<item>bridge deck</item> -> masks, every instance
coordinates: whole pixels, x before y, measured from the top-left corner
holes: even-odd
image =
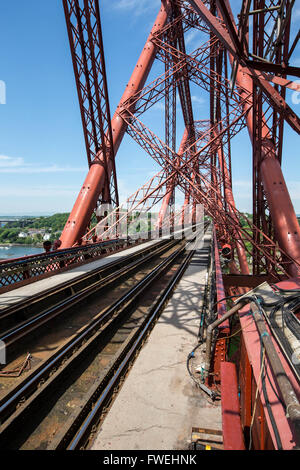
[[[59,273],[45,279],[39,280],[18,288],[14,290],[0,294],[0,310],[28,299],[33,296],[54,288],[66,282],[74,280],[84,274],[113,262],[122,259],[148,247],[158,242],[156,239],[131,248],[110,255],[106,257],[77,267],[68,271]]]
[[[189,376],[186,365],[188,355],[197,344],[197,339],[200,323],[200,317],[209,259],[208,249],[210,241],[209,233],[205,238],[204,248],[196,252],[190,265],[178,285],[172,297],[139,355],[114,402],[93,444],[93,450],[124,450],[128,449],[139,450],[187,450],[193,427],[222,430],[221,406],[210,404],[207,396],[200,392]]]

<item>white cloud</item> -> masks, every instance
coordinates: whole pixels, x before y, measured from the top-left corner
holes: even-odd
[[[85,172],[87,169],[87,167],[78,167],[60,166],[55,164],[48,166],[43,166],[35,165],[31,163],[26,163],[22,157],[11,157],[3,155],[0,155],[0,173],[11,173],[30,174],[51,173],[74,172]]]
[[[21,166],[24,165],[24,159],[19,157],[20,158],[15,158],[4,155],[0,155],[0,169],[5,168],[16,168]]]
[[[78,188],[65,187],[53,186],[42,186],[30,187],[18,186],[14,187],[10,186],[0,186],[0,197],[13,197],[20,202],[20,199],[31,198],[63,197],[73,197],[77,196]]]
[[[192,102],[196,105],[201,106],[205,103],[205,99],[204,98],[193,95],[191,97]]]
[[[57,173],[70,172],[74,173],[75,172],[86,172],[88,168],[82,167],[62,167],[55,165],[51,165],[53,166],[45,167],[35,167],[33,166],[29,167],[7,168],[1,168],[0,166],[0,173],[12,174],[13,173],[26,174]]]
[[[141,16],[141,15],[146,13],[150,10],[158,9],[160,5],[160,0],[157,0],[149,2],[149,0],[119,0],[115,2],[113,2],[113,9],[118,10],[122,10],[127,12],[130,10],[133,14],[135,16]],[[110,7],[112,6],[111,1],[109,3]]]
[[[159,101],[160,102],[156,102],[152,107],[153,110],[156,110],[165,111],[165,104],[163,102]]]
[[[206,103],[206,100],[204,98],[196,96],[197,95],[192,95],[191,97],[192,103],[196,106],[201,106]],[[159,101],[155,103],[151,108],[153,110],[165,111],[165,105],[164,101]],[[177,107],[180,108],[181,108],[180,99],[180,97],[178,93],[177,92],[176,99]]]
[[[249,180],[234,180],[233,183],[233,187],[242,188],[246,189],[248,191],[249,188],[251,188],[252,184]]]
[[[300,66],[300,57],[292,57],[292,65],[298,67]]]
[[[292,202],[295,201],[300,201],[300,181],[286,181],[287,186],[289,191]],[[295,211],[299,212],[299,209]]]
[[[187,34],[185,38],[185,44],[186,46],[193,42],[195,38],[196,36],[197,38],[198,31],[194,29],[190,30]]]
[[[292,22],[296,22],[300,17],[300,8],[293,8],[292,13]]]
[[[64,187],[38,184],[37,186],[9,185],[5,186],[1,184],[0,188],[0,205],[3,214],[11,214],[15,213],[22,214],[39,214],[62,212],[69,212],[72,208],[78,194],[79,188],[77,187]]]

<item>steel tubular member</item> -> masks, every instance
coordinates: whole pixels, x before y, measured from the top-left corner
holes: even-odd
[[[251,302],[251,309],[256,326],[260,335],[261,340],[265,348],[267,356],[281,395],[286,408],[287,417],[289,417],[293,425],[296,438],[297,448],[300,448],[300,404],[293,387],[282,365],[282,363],[277,353],[270,335],[268,331],[260,309],[256,303],[251,301],[251,297],[242,297],[228,312],[209,325],[207,329],[205,368],[205,376],[207,377],[210,371],[212,339],[213,331],[219,326],[244,307],[247,303]]]
[[[142,89],[150,71],[158,49],[151,40],[153,35],[166,25],[169,16],[171,12],[171,5],[169,0],[162,0],[161,7],[153,27],[137,64],[121,99],[111,123],[114,151],[116,154],[127,128],[127,124],[122,118],[123,103],[128,100],[140,90]],[[105,184],[106,172],[104,166],[99,164],[94,164],[91,167],[79,194],[69,218],[61,236],[62,245],[61,248],[71,247],[83,236],[85,232],[97,203],[99,196],[104,188]],[[107,171],[109,177],[112,170],[111,161],[108,161]],[[101,160],[101,154],[98,159]]]
[[[280,165],[276,157],[276,150],[274,144],[269,137],[265,120],[263,115],[261,124],[262,128],[262,150],[261,148],[262,159],[260,170],[262,180],[279,244],[282,249],[292,258],[299,263],[300,261],[300,229],[294,209],[284,178]],[[206,23],[212,27],[214,32],[227,49],[232,64],[235,56],[241,62],[242,58],[239,56],[234,44],[231,40],[227,31],[216,18],[211,14],[202,1],[198,0],[189,0],[189,2]],[[253,80],[251,71],[246,67],[239,65],[236,74],[236,81],[239,86],[248,93],[253,90]],[[279,98],[280,104],[279,108],[283,113],[283,105],[286,109],[285,118],[290,117],[287,122],[299,133],[299,118],[292,113],[283,99]],[[252,116],[253,108],[253,104],[251,98],[243,104],[244,109],[248,110],[247,117],[247,128],[252,142],[253,139],[253,120]],[[259,84],[269,97],[273,93],[274,106],[276,104],[275,100],[278,92],[269,84],[267,90],[265,81],[260,81]],[[292,264],[289,268],[290,276],[300,276],[299,268],[296,264]],[[225,3],[232,20],[233,16],[231,11],[229,2],[226,0]],[[237,31],[233,21],[234,31]]]
[[[206,349],[205,370],[205,374],[207,378],[210,368],[211,356],[212,336],[213,332],[216,328],[227,320],[233,315],[239,311],[244,305],[245,303],[249,302],[249,300],[241,299],[237,304],[232,307],[229,311],[208,326],[207,330]]]
[[[300,404],[292,385],[282,365],[282,363],[277,353],[270,335],[268,331],[260,309],[256,303],[252,302],[251,307],[252,313],[263,344],[265,348],[267,357],[268,359],[286,408],[286,414],[290,419],[294,427],[297,447],[298,451],[300,448]]]
[[[169,184],[170,188],[167,191],[162,203],[162,205],[159,214],[158,225],[160,228],[163,224],[164,219],[167,214],[168,208],[169,208],[175,186],[175,181],[172,181],[170,185]],[[178,155],[181,156],[183,155],[184,151],[188,141],[188,133],[187,129],[185,129],[181,143],[179,149]],[[181,162],[177,162],[178,164]]]
[[[99,5],[99,0],[63,0],[63,2],[72,58],[81,114],[89,167],[94,164],[102,166],[105,170],[106,177],[104,187],[100,194],[94,209],[101,204],[111,204],[118,207],[119,203],[112,134],[110,111],[106,73]],[[111,168],[111,175],[108,171],[108,164]]]

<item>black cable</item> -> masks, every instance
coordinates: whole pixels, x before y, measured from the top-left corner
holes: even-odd
[[[284,325],[286,325],[296,338],[300,341],[300,328],[299,324],[297,320],[294,316],[292,310],[296,309],[300,304],[300,293],[298,290],[297,295],[293,295],[280,299],[276,302],[269,303],[265,302],[261,296],[257,296],[258,301],[257,304],[264,307],[269,306],[274,306],[269,316],[271,323],[274,322],[274,318],[277,311],[281,308],[282,323],[284,329]]]
[[[286,411],[286,406],[285,404],[278,394],[276,389],[275,389],[268,373],[267,369],[265,367],[266,376],[272,389],[278,400]]]
[[[199,343],[191,352],[188,356],[187,359],[186,364],[188,372],[190,376],[198,388],[199,387],[201,390],[201,385],[198,381],[194,376],[190,368],[190,360],[195,357],[194,353],[201,345],[201,343]],[[219,398],[220,394],[215,392],[212,392],[212,396],[211,397],[212,401],[213,401],[218,398]]]
[[[275,313],[280,307],[282,311],[282,322],[284,326],[284,322],[290,330],[299,341],[300,339],[300,328],[298,323],[296,319],[290,314],[290,310],[284,308],[285,305],[295,301],[296,302],[294,306],[298,306],[298,301],[300,304],[300,292],[297,290],[297,295],[293,295],[278,300],[278,301],[269,303],[265,302],[263,298],[259,295],[251,295],[243,297],[244,300],[254,301],[261,311],[261,307],[268,307],[272,306],[274,307],[271,312],[269,316],[270,320],[274,319]]]
[[[274,307],[270,313],[269,317],[271,321],[274,320],[275,315],[279,308],[281,309],[282,323],[283,326],[286,325],[298,340],[300,340],[300,328],[299,324],[297,320],[293,315],[292,310],[295,310],[300,304],[300,295],[299,292],[297,296],[293,295],[286,298],[283,298],[276,303]],[[263,302],[262,302],[263,307],[269,305]]]
[[[194,355],[194,351],[193,351],[188,355],[187,360],[187,364],[186,362],[187,369],[189,373],[190,376],[197,386],[199,386],[199,384],[197,380],[195,378],[190,369],[189,363],[192,357],[193,359]]]
[[[217,301],[214,305],[214,307],[219,303],[225,300],[228,300],[229,299],[241,297],[240,293],[239,295],[234,295],[225,297]]]
[[[263,371],[261,379],[263,393],[268,412],[275,437],[277,445],[278,450],[282,450],[282,444],[278,429],[276,423],[269,400],[266,388],[265,378],[264,375],[264,371]],[[261,351],[260,355],[261,361],[261,366],[262,368],[263,356],[263,343],[261,338],[260,337]],[[266,368],[264,365],[264,370],[266,370]]]
[[[261,378],[262,388],[263,393],[267,409],[276,440],[278,450],[282,450],[282,444],[278,429],[276,423],[269,400],[267,392],[264,371],[266,371],[266,367],[264,365]],[[261,347],[260,354],[260,366],[262,369],[263,363],[263,342],[261,336],[260,339],[260,343]],[[260,313],[262,313],[261,308],[261,302],[254,296],[249,296],[256,304],[258,306]]]
[[[260,306],[267,307],[273,307],[270,313],[269,317],[270,321],[274,320],[275,315],[278,310],[281,309],[282,321],[282,326],[286,325],[296,338],[300,341],[300,328],[298,322],[291,313],[291,308],[295,309],[300,302],[300,291],[296,291],[297,294],[290,295],[287,297],[283,297],[277,301],[273,302],[265,302],[263,298],[259,295],[245,297],[248,299],[253,301]],[[284,307],[287,306],[287,308]]]

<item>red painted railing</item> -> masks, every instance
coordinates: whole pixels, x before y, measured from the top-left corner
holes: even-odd
[[[114,251],[128,245],[126,240],[114,239],[95,244],[66,249],[48,253],[44,253],[21,258],[7,260],[0,262],[0,292],[4,292],[28,283],[32,282],[32,279],[46,277],[59,271],[68,269],[77,265],[86,263],[99,258],[111,251]]]

